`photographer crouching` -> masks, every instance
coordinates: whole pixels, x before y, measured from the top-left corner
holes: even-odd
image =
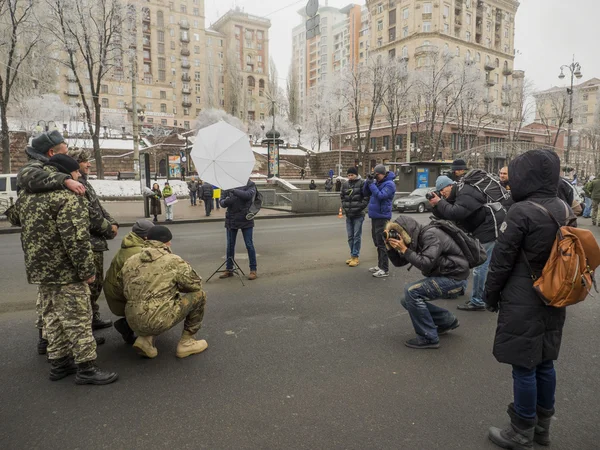
[[[488,204],[486,195],[475,187],[465,183],[459,185],[446,176],[440,176],[436,181],[436,191],[428,196],[429,201],[433,208],[434,217],[451,221],[478,240],[486,251],[487,261],[473,270],[473,288],[470,300],[465,304],[458,305],[457,309],[468,311],[485,311],[485,305],[483,297],[489,263],[495,245],[499,227],[504,220],[507,212],[499,205]]]
[[[455,299],[464,293],[469,275],[469,263],[456,242],[441,229],[431,226],[423,226],[410,217],[400,215],[395,222],[388,222],[384,235],[390,261],[398,268],[410,264],[420,270],[426,278],[405,286],[404,297],[401,301],[402,306],[409,312],[417,337],[405,342],[405,346],[416,349],[439,349],[439,336],[459,327],[459,320],[446,309],[434,305],[430,302],[437,299]]]

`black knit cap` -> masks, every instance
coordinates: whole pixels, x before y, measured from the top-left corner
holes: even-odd
[[[461,159],[458,159],[453,161],[451,168],[452,171],[462,170],[466,170],[468,169],[467,165],[465,161]]]
[[[32,147],[38,152],[42,154],[46,154],[51,148],[64,142],[64,139],[61,133],[57,130],[54,130],[50,132],[45,132],[41,134],[32,140]]]
[[[152,240],[159,241],[165,243],[169,243],[172,239],[172,234],[170,230],[164,226],[158,225],[151,228],[148,232],[147,236],[147,240]]]
[[[348,167],[347,174],[351,174],[358,175],[358,171],[356,167],[350,167],[349,169]]]
[[[61,172],[66,174],[70,174],[75,171],[79,171],[79,164],[76,160],[69,156],[64,154],[58,154],[53,156],[49,160],[48,165],[55,167]]]

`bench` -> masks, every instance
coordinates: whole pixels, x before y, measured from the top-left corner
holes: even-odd
[[[118,172],[117,175],[117,180],[131,180],[135,179],[135,172]]]

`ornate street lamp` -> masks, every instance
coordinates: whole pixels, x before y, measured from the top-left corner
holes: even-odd
[[[567,93],[569,96],[569,115],[568,124],[567,145],[567,149],[565,155],[565,163],[568,165],[571,148],[571,139],[573,120],[572,114],[573,104],[573,96],[574,78],[581,79],[582,77],[581,67],[579,63],[574,61],[574,55],[573,57],[573,62],[568,65],[562,65],[560,68],[561,72],[558,78],[562,80],[565,78],[564,70],[565,68],[569,70],[571,74],[570,83],[570,88],[567,89]]]
[[[298,146],[302,145],[301,144],[301,137],[302,127],[299,125],[298,125],[296,130],[298,133]]]

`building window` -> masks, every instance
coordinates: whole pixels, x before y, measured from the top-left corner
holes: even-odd
[[[201,85],[197,83],[196,85],[195,83],[195,91],[196,93],[200,93],[201,91]]]
[[[509,30],[507,27],[505,30],[504,37],[507,38],[509,37]]]
[[[424,3],[423,4],[423,14],[431,14],[432,12],[432,3],[430,2],[426,2]]]
[[[184,4],[180,5],[180,10],[182,14],[186,14],[187,13],[187,9],[186,5],[182,5]]]
[[[117,86],[116,89],[117,95],[124,95],[124,90],[123,86]]]
[[[457,57],[460,56],[460,49],[457,45],[456,49],[456,53],[455,54]]]
[[[146,90],[146,97],[148,98],[152,98],[152,90]]]
[[[450,6],[448,5],[444,5],[444,14],[443,12],[444,18],[449,18],[450,14]]]
[[[102,108],[109,108],[109,100],[106,98],[102,98],[101,102]]]
[[[409,18],[409,8],[405,8],[402,10],[403,18],[404,20],[408,20]]]
[[[163,27],[164,25],[164,16],[163,12],[159,10],[158,12],[157,10],[157,26],[159,27]]]
[[[408,37],[408,27],[406,26],[407,27],[403,27],[403,36],[404,38]]]
[[[379,14],[383,13],[383,4],[378,4],[377,7],[377,14]]]
[[[471,14],[467,14],[466,17],[466,21],[467,25],[471,25],[472,17],[472,15]]]
[[[160,106],[160,112],[162,113],[166,113],[167,111],[167,105],[165,103],[161,103]]]
[[[589,97],[589,94],[585,93],[582,97],[583,101],[588,101]]]
[[[389,11],[388,18],[388,26],[392,26],[396,24],[396,9]]]
[[[467,30],[465,37],[466,37],[466,41],[469,42],[471,41],[471,33],[468,31]]]
[[[396,37],[396,28],[394,27],[389,29],[389,41],[391,42],[395,41]]]
[[[200,15],[199,8],[193,8],[193,14],[194,16],[198,16]]]
[[[379,31],[383,30],[383,20],[379,20],[377,23],[377,30]]]
[[[200,76],[201,76],[200,72],[197,72],[197,70],[194,74],[194,80],[196,81],[200,81]]]
[[[431,22],[428,21],[424,21],[423,24],[422,31],[425,32],[430,32],[431,30]]]
[[[263,31],[257,31],[257,38],[258,40],[262,40],[263,38]]]
[[[175,50],[176,49],[176,45],[174,41],[171,41],[170,46],[171,50]]]
[[[194,52],[195,54],[199,54],[200,52],[200,47],[198,46],[194,46]]]
[[[166,91],[160,91],[160,99],[165,99],[165,101],[167,97],[166,95]]]
[[[405,45],[402,49],[402,57],[404,58],[408,58],[408,49]]]
[[[445,34],[449,34],[449,25],[448,23],[444,23],[444,32]]]
[[[108,85],[101,85],[101,93],[104,94],[108,94]]]
[[[481,62],[481,54],[478,52],[476,56],[476,62],[479,62],[477,63]]]
[[[166,71],[162,69],[159,69],[158,72],[158,78],[160,82],[165,82],[166,80]]]
[[[382,38],[378,38],[377,42],[377,46],[380,47],[383,45],[383,41]]]
[[[196,101],[196,104],[200,104],[201,102],[201,101],[200,97],[195,97]]]
[[[120,109],[124,109],[125,104],[123,100],[119,100],[117,103],[117,107]]]

